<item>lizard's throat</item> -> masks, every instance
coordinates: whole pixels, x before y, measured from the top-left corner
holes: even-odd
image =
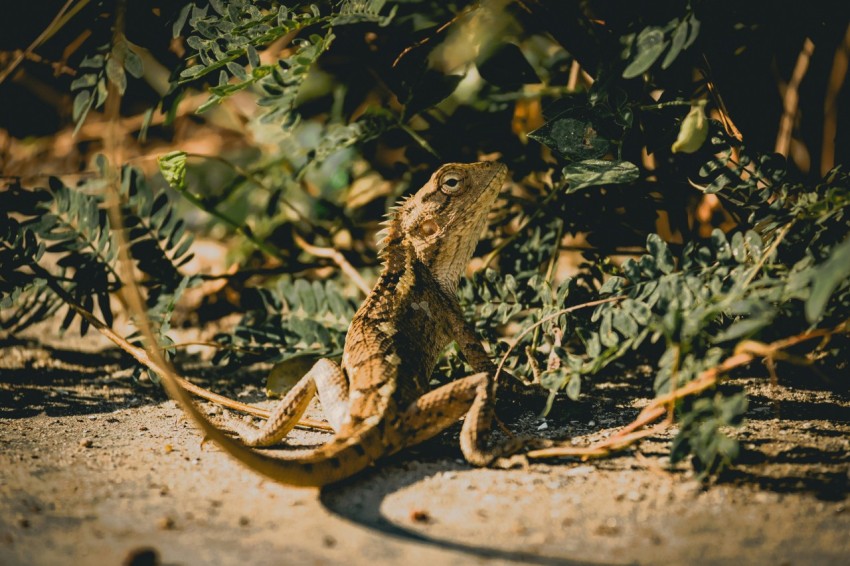
[[[464,227],[462,236],[446,235],[441,243],[438,257],[434,258],[431,267],[431,271],[442,288],[449,293],[455,293],[460,277],[464,274],[476,247],[480,235],[484,228],[487,218],[481,218]]]

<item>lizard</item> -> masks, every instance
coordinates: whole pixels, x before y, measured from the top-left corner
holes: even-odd
[[[469,262],[508,172],[506,166],[495,161],[466,164],[448,163],[439,168],[421,189],[392,208],[386,221],[380,254],[384,266],[374,287],[355,314],[347,332],[340,365],[327,358],[319,359],[284,397],[259,429],[241,436],[241,441],[231,438],[206,419],[171,379],[165,378],[167,388],[193,416],[208,437],[247,466],[276,481],[296,486],[319,487],[352,476],[385,456],[435,436],[465,415],[459,442],[464,458],[475,466],[486,466],[531,446],[528,439],[513,437],[495,444],[488,442],[495,409],[496,369],[463,313],[455,293],[459,278]],[[335,433],[331,440],[303,456],[277,458],[251,448],[272,446],[284,439],[317,394],[326,417]],[[454,340],[475,373],[430,391],[429,378],[442,352]]]

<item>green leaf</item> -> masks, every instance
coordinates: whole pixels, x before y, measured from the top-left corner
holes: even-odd
[[[829,258],[815,269],[811,294],[805,305],[805,312],[807,320],[811,323],[815,322],[821,317],[828,302],[834,290],[847,280],[850,275],[850,236],[831,250]]]
[[[110,57],[107,61],[106,66],[106,74],[109,80],[118,90],[119,94],[123,95],[126,89],[127,83],[126,75],[123,68],[114,57]]]
[[[313,366],[320,357],[314,353],[307,352],[302,354],[296,354],[285,358],[273,366],[268,376],[266,384],[266,393],[268,397],[273,398],[282,397],[292,389]]]
[[[100,54],[96,54],[96,55],[84,57],[80,64],[80,68],[90,68],[99,69],[103,66],[104,60],[104,56]]]
[[[596,126],[583,110],[564,112],[534,131],[529,133],[528,137],[544,144],[564,158],[570,161],[597,159],[609,152],[612,146],[611,141],[599,135]]]
[[[688,35],[688,29],[687,20],[683,20],[676,28],[672,38],[671,46],[661,65],[661,69],[667,69],[675,60],[683,48]]]
[[[446,75],[437,71],[429,70],[422,74],[417,82],[409,86],[409,93],[405,103],[405,116],[409,118],[437,104],[451,95],[455,90],[462,79],[463,75]]]
[[[203,65],[195,65],[186,69],[185,69],[180,73],[180,77],[188,79],[193,78],[203,73],[207,68]]]
[[[144,69],[142,60],[137,53],[135,53],[132,49],[128,47],[125,54],[124,67],[130,75],[136,78],[141,78],[144,73]]]
[[[74,100],[73,107],[72,117],[75,122],[81,122],[91,105],[91,91],[85,90],[78,93]]]
[[[539,77],[518,46],[512,43],[504,43],[497,46],[495,50],[480,55],[475,64],[482,78],[492,84],[506,89],[513,90],[519,88],[524,84],[537,84],[541,82]]]
[[[647,248],[654,261],[654,266],[659,269],[662,273],[668,274],[673,272],[675,268],[675,261],[667,243],[662,240],[661,237],[654,233],[647,236]]]
[[[172,27],[172,37],[176,38],[181,35],[182,30],[187,20],[190,11],[194,5],[193,3],[187,3],[180,11]]]
[[[592,159],[588,159],[564,167],[562,172],[566,182],[565,192],[569,194],[588,187],[615,184],[626,184],[636,181],[639,177],[639,168],[629,161],[612,161]]]
[[[571,400],[576,401],[579,399],[581,390],[581,378],[579,373],[573,373],[568,382],[565,390],[567,395]]]
[[[73,81],[70,86],[70,90],[75,90],[83,88],[87,88],[91,87],[95,85],[97,81],[97,75],[92,73],[84,74],[80,76]]]
[[[250,44],[247,48],[247,55],[250,66],[254,69],[257,69],[260,65],[260,60],[259,55],[255,47]]]
[[[637,52],[635,57],[622,73],[622,78],[629,79],[639,76],[649,69],[663,52],[669,43],[665,38],[662,28],[655,26],[649,26],[641,31],[637,38],[636,44]]]
[[[695,41],[699,34],[700,28],[700,22],[692,12],[688,17],[689,27],[690,32],[687,40],[682,49],[688,49]]]
[[[237,78],[242,81],[246,80],[248,78],[248,74],[243,66],[235,62],[229,62],[226,66],[229,71]]]

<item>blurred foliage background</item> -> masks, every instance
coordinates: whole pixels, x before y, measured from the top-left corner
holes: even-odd
[[[701,473],[717,472],[738,454],[729,430],[746,412],[745,392],[717,385],[726,371],[764,357],[747,370],[777,379],[776,364],[802,366],[807,379],[845,388],[850,262],[848,207],[850,4],[835,2],[481,0],[477,3],[406,0],[147,2],[55,0],[22,4],[0,35],[0,151],[4,188],[0,194],[0,294],[3,328],[11,334],[62,311],[66,328],[85,310],[111,326],[124,283],[116,267],[117,246],[105,205],[109,168],[121,168],[121,206],[135,265],[163,346],[173,346],[172,327],[213,327],[217,363],[282,362],[296,356],[338,354],[353,310],[378,270],[376,231],[389,205],[419,187],[442,162],[499,159],[511,168],[510,181],[458,293],[494,357],[505,355],[507,367],[550,391],[548,411],[559,392],[574,400],[595,383],[643,368],[659,397],[630,432],[675,411],[681,427],[673,446],[674,460],[690,454]],[[441,379],[468,371],[451,348],[441,365]]]

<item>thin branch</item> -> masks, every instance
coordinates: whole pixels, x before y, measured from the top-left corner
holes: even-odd
[[[259,187],[270,193],[274,193],[275,189],[267,185],[265,182],[252,172],[247,170],[225,158],[217,155],[213,155],[194,153],[188,152],[185,156],[213,160],[223,164],[230,168],[239,175],[246,178]],[[314,224],[306,217],[290,202],[281,196],[277,198],[297,216],[298,220],[307,224],[314,228]]]
[[[477,2],[476,3],[469,5],[435,30],[433,34],[422,39],[404,49],[396,58],[392,63],[392,67],[395,68],[403,57],[415,49],[429,42],[434,37],[441,33],[462,17],[479,6]]]
[[[794,220],[792,220],[782,228],[777,236],[771,244],[768,250],[763,253],[759,260],[747,276],[740,288],[747,288],[768,259],[775,251],[788,233],[794,224]]]
[[[547,205],[560,193],[560,189],[556,188],[551,191],[539,204],[535,211],[530,215],[525,223],[515,232],[501,241],[494,248],[485,258],[483,266],[485,268],[489,266],[498,254],[512,242],[519,237],[526,228],[545,210]]]
[[[256,236],[250,228],[240,223],[225,213],[219,211],[217,208],[209,206],[202,198],[196,195],[184,187],[175,187],[175,190],[189,202],[201,210],[220,220],[238,232],[258,248],[270,256],[280,259],[282,258],[281,252]]]
[[[603,304],[615,302],[625,299],[625,296],[616,296],[598,300],[592,301],[562,309],[544,317],[540,320],[525,329],[516,336],[514,343],[510,346],[501,359],[498,365],[493,379],[497,381],[501,371],[508,358],[514,349],[525,336],[543,324],[549,321],[568,313],[585,308],[594,307]]]
[[[799,87],[807,71],[815,46],[811,39],[807,37],[804,43],[785,91],[783,102],[783,112],[780,122],[774,151],[787,157],[789,151],[794,122],[797,115],[799,99]]]
[[[848,25],[843,41],[837,48],[834,56],[824,99],[823,133],[822,138],[820,172],[823,177],[834,167],[838,116],[838,97],[845,81],[850,61],[850,25]]]
[[[294,234],[295,243],[306,252],[317,257],[321,257],[331,259],[352,281],[365,296],[371,292],[371,288],[362,277],[358,271],[351,265],[341,252],[335,249],[315,246],[307,242],[297,234]]]
[[[818,329],[775,341],[769,344],[761,344],[750,341],[741,342],[735,353],[716,366],[703,371],[697,378],[672,392],[655,398],[632,422],[622,428],[605,440],[586,447],[566,446],[558,446],[527,452],[527,457],[535,459],[563,457],[580,457],[584,459],[607,456],[612,452],[622,450],[638,440],[655,434],[669,427],[671,423],[665,422],[645,431],[640,429],[656,421],[667,413],[667,407],[672,403],[689,396],[698,394],[716,385],[722,377],[731,370],[748,364],[760,357],[774,357],[784,349],[810,340],[847,332],[850,321],[846,321],[831,329]]]
[[[711,76],[713,75],[707,56],[703,55],[703,60],[705,67],[703,74],[706,80],[706,87],[713,98],[715,103],[716,110],[719,115],[724,126],[725,131],[731,136],[739,141],[743,141],[743,135],[732,120],[721,94],[717,89]]]
[[[130,343],[78,302],[58,283],[51,273],[40,266],[33,264],[32,269],[38,277],[43,278],[54,293],[65,303],[83,318],[96,330],[118,347],[148,369],[161,376],[166,370],[163,366],[149,356],[145,350]],[[197,396],[230,409],[246,413],[261,418],[268,418],[270,414],[268,410],[236,401],[210,391],[194,384],[184,377],[177,376],[178,381],[182,387]],[[303,428],[326,430],[332,430],[326,423],[310,419],[302,418],[297,425]],[[178,343],[169,347],[179,347]]]
[[[2,84],[7,77],[40,45],[55,33],[55,30],[68,21],[68,18],[63,18],[75,0],[67,0],[50,23],[32,43],[13,60],[11,64],[0,72],[0,84]],[[68,14],[69,17],[74,15],[88,3],[88,0],[80,0],[79,4]]]

